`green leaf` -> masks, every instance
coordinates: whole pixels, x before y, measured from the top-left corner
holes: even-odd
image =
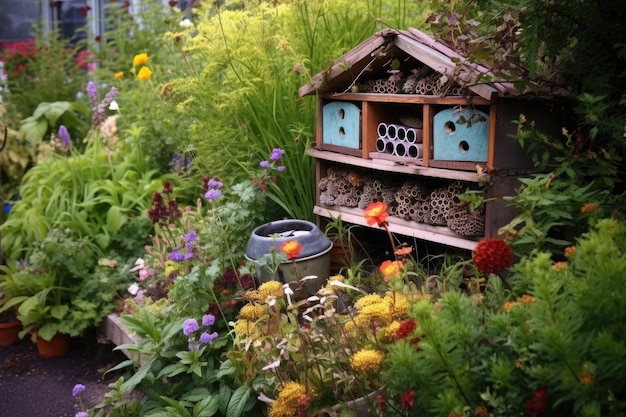
[[[122,209],[118,206],[111,206],[107,212],[107,229],[110,234],[114,235],[118,233],[121,228],[127,221],[127,216],[122,213]]]
[[[247,386],[241,386],[237,388],[231,397],[228,406],[226,417],[241,417],[245,408],[246,404],[251,393],[251,388]]]
[[[193,417],[210,417],[216,414],[219,409],[220,400],[218,396],[213,395],[207,397],[200,402],[196,404],[193,410]]]
[[[160,378],[164,376],[168,377],[172,377],[178,375],[187,371],[187,367],[185,365],[178,363],[174,363],[176,364],[171,364],[166,366],[161,370],[157,376],[157,378]]]
[[[135,388],[148,374],[151,370],[157,359],[158,358],[152,357],[149,361],[144,364],[132,377],[125,381],[121,388],[122,392],[127,394],[132,392]]]

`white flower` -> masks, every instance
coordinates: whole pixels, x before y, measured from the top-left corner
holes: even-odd
[[[114,99],[110,104],[108,108],[113,111],[117,111],[119,110],[119,106],[117,102]]]
[[[258,397],[258,401],[259,400],[266,403],[267,404],[272,404],[277,401],[269,397],[265,394],[264,393],[260,393]]]
[[[145,263],[144,259],[140,258],[138,258],[135,263],[133,268],[130,269],[129,272],[135,272],[144,268],[145,267]]]
[[[318,276],[314,275],[309,275],[304,277],[299,281],[303,282],[310,281],[308,280],[313,280],[318,278]]]
[[[194,25],[192,21],[191,23],[191,20],[187,18],[185,18],[179,23],[180,27],[186,28],[193,27]]]
[[[277,368],[280,366],[280,359],[277,360],[262,368],[263,372],[264,371]]]
[[[138,293],[139,289],[139,285],[136,283],[134,283],[128,287],[128,291],[131,295],[135,296]]]
[[[283,289],[285,294],[287,297],[288,305],[291,306],[292,304],[291,296],[295,294],[291,288],[289,283],[287,283],[283,285]]]

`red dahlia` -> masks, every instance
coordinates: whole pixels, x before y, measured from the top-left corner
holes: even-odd
[[[497,238],[485,238],[478,243],[473,252],[473,261],[476,269],[486,274],[496,274],[500,272],[511,265],[513,260],[513,253],[511,248],[504,240]]]

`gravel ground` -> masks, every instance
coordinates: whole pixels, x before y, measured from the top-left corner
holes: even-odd
[[[81,341],[73,340],[70,352],[63,357],[45,359],[38,356],[36,345],[27,338],[15,346],[4,348],[0,347],[0,417],[74,417],[79,410],[77,400],[72,395],[72,390],[75,384],[81,383],[87,388],[82,395],[83,404],[89,408],[100,402],[108,390],[108,385],[116,380],[118,375],[102,375],[105,371],[125,359],[121,353],[112,351],[113,345],[98,345],[88,346]]]

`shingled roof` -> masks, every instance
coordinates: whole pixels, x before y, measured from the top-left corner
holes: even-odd
[[[444,44],[425,33],[411,27],[406,31],[391,29],[385,29],[377,32],[341,57],[328,69],[312,77],[311,81],[299,89],[300,97],[318,93],[337,92],[346,92],[361,79],[368,77],[368,74],[388,74],[390,57],[397,57],[404,63],[412,58],[440,74],[444,79],[451,80],[464,87],[476,95],[489,100],[494,94],[498,96],[519,96],[523,94],[510,82],[494,82],[495,77],[487,67],[471,62]],[[485,81],[474,82],[479,78]]]

